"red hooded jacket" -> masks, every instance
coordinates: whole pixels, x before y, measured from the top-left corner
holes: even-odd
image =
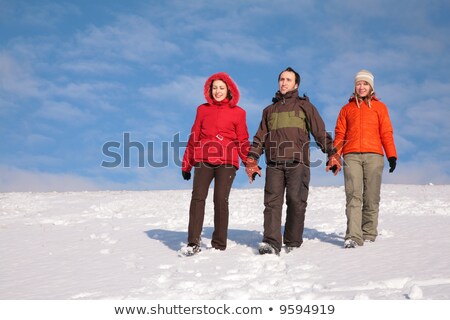
[[[198,106],[196,115],[187,146],[183,157],[182,166],[182,171],[189,172],[196,163],[203,162],[215,165],[232,165],[239,169],[239,156],[245,164],[246,162],[250,144],[248,139],[249,137],[246,121],[246,113],[242,108],[237,105],[240,95],[237,86],[228,74],[221,72],[213,75],[206,80],[204,87],[204,93],[207,103]],[[231,95],[230,99],[227,98],[220,102],[213,99],[210,94],[211,84],[216,80],[221,80],[225,82]]]

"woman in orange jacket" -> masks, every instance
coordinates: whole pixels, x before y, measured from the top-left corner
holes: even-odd
[[[368,70],[361,70],[355,75],[354,92],[348,103],[341,108],[336,124],[334,145],[338,152],[335,161],[330,161],[327,166],[327,171],[331,169],[336,174],[340,169],[340,158],[342,154],[344,161],[344,175],[346,198],[346,205],[347,227],[344,248],[354,248],[358,246],[362,246],[364,242],[374,242],[377,236],[377,231],[382,174],[384,166],[384,154],[386,154],[390,168],[389,172],[393,172],[396,166],[397,156],[393,135],[393,130],[386,105],[375,96],[374,87],[374,76]]]

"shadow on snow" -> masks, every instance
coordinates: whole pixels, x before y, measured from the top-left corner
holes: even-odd
[[[165,245],[170,249],[174,251],[177,251],[187,243],[187,231],[179,231],[159,229],[153,229],[151,230],[145,231],[146,235],[151,239],[159,241]],[[228,231],[228,240],[235,242],[239,245],[241,245],[253,248],[257,248],[262,239],[262,232],[254,230],[230,229]],[[314,229],[304,228],[303,240],[313,240],[318,239],[319,241],[342,247],[343,241],[343,237],[338,235],[335,233],[327,233]],[[203,238],[211,239],[214,228],[212,227],[204,227],[202,235]]]

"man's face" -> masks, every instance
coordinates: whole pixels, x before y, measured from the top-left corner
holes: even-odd
[[[281,73],[279,81],[279,90],[283,95],[289,92],[298,88],[298,86],[295,81],[295,75],[293,72],[289,71],[285,71]]]

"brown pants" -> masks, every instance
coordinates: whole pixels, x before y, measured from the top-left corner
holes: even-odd
[[[309,189],[310,173],[310,168],[300,163],[290,164],[269,164],[266,169],[266,177],[264,195],[264,203],[265,207],[264,214],[264,232],[263,241],[281,250],[282,242],[281,227],[282,211],[285,189],[286,191],[286,201],[287,207],[285,228],[284,230],[283,241],[287,246],[300,247],[303,241],[303,237],[305,214]]]
[[[205,212],[205,201],[207,197],[209,187],[213,179],[215,179],[214,188],[214,231],[212,235],[212,240],[211,244],[213,248],[225,250],[227,245],[227,236],[229,215],[228,200],[232,184],[236,174],[236,167],[229,165],[212,166],[206,163],[198,163],[195,168],[193,182],[193,188],[189,214],[188,237],[188,243],[193,243],[200,244]]]

